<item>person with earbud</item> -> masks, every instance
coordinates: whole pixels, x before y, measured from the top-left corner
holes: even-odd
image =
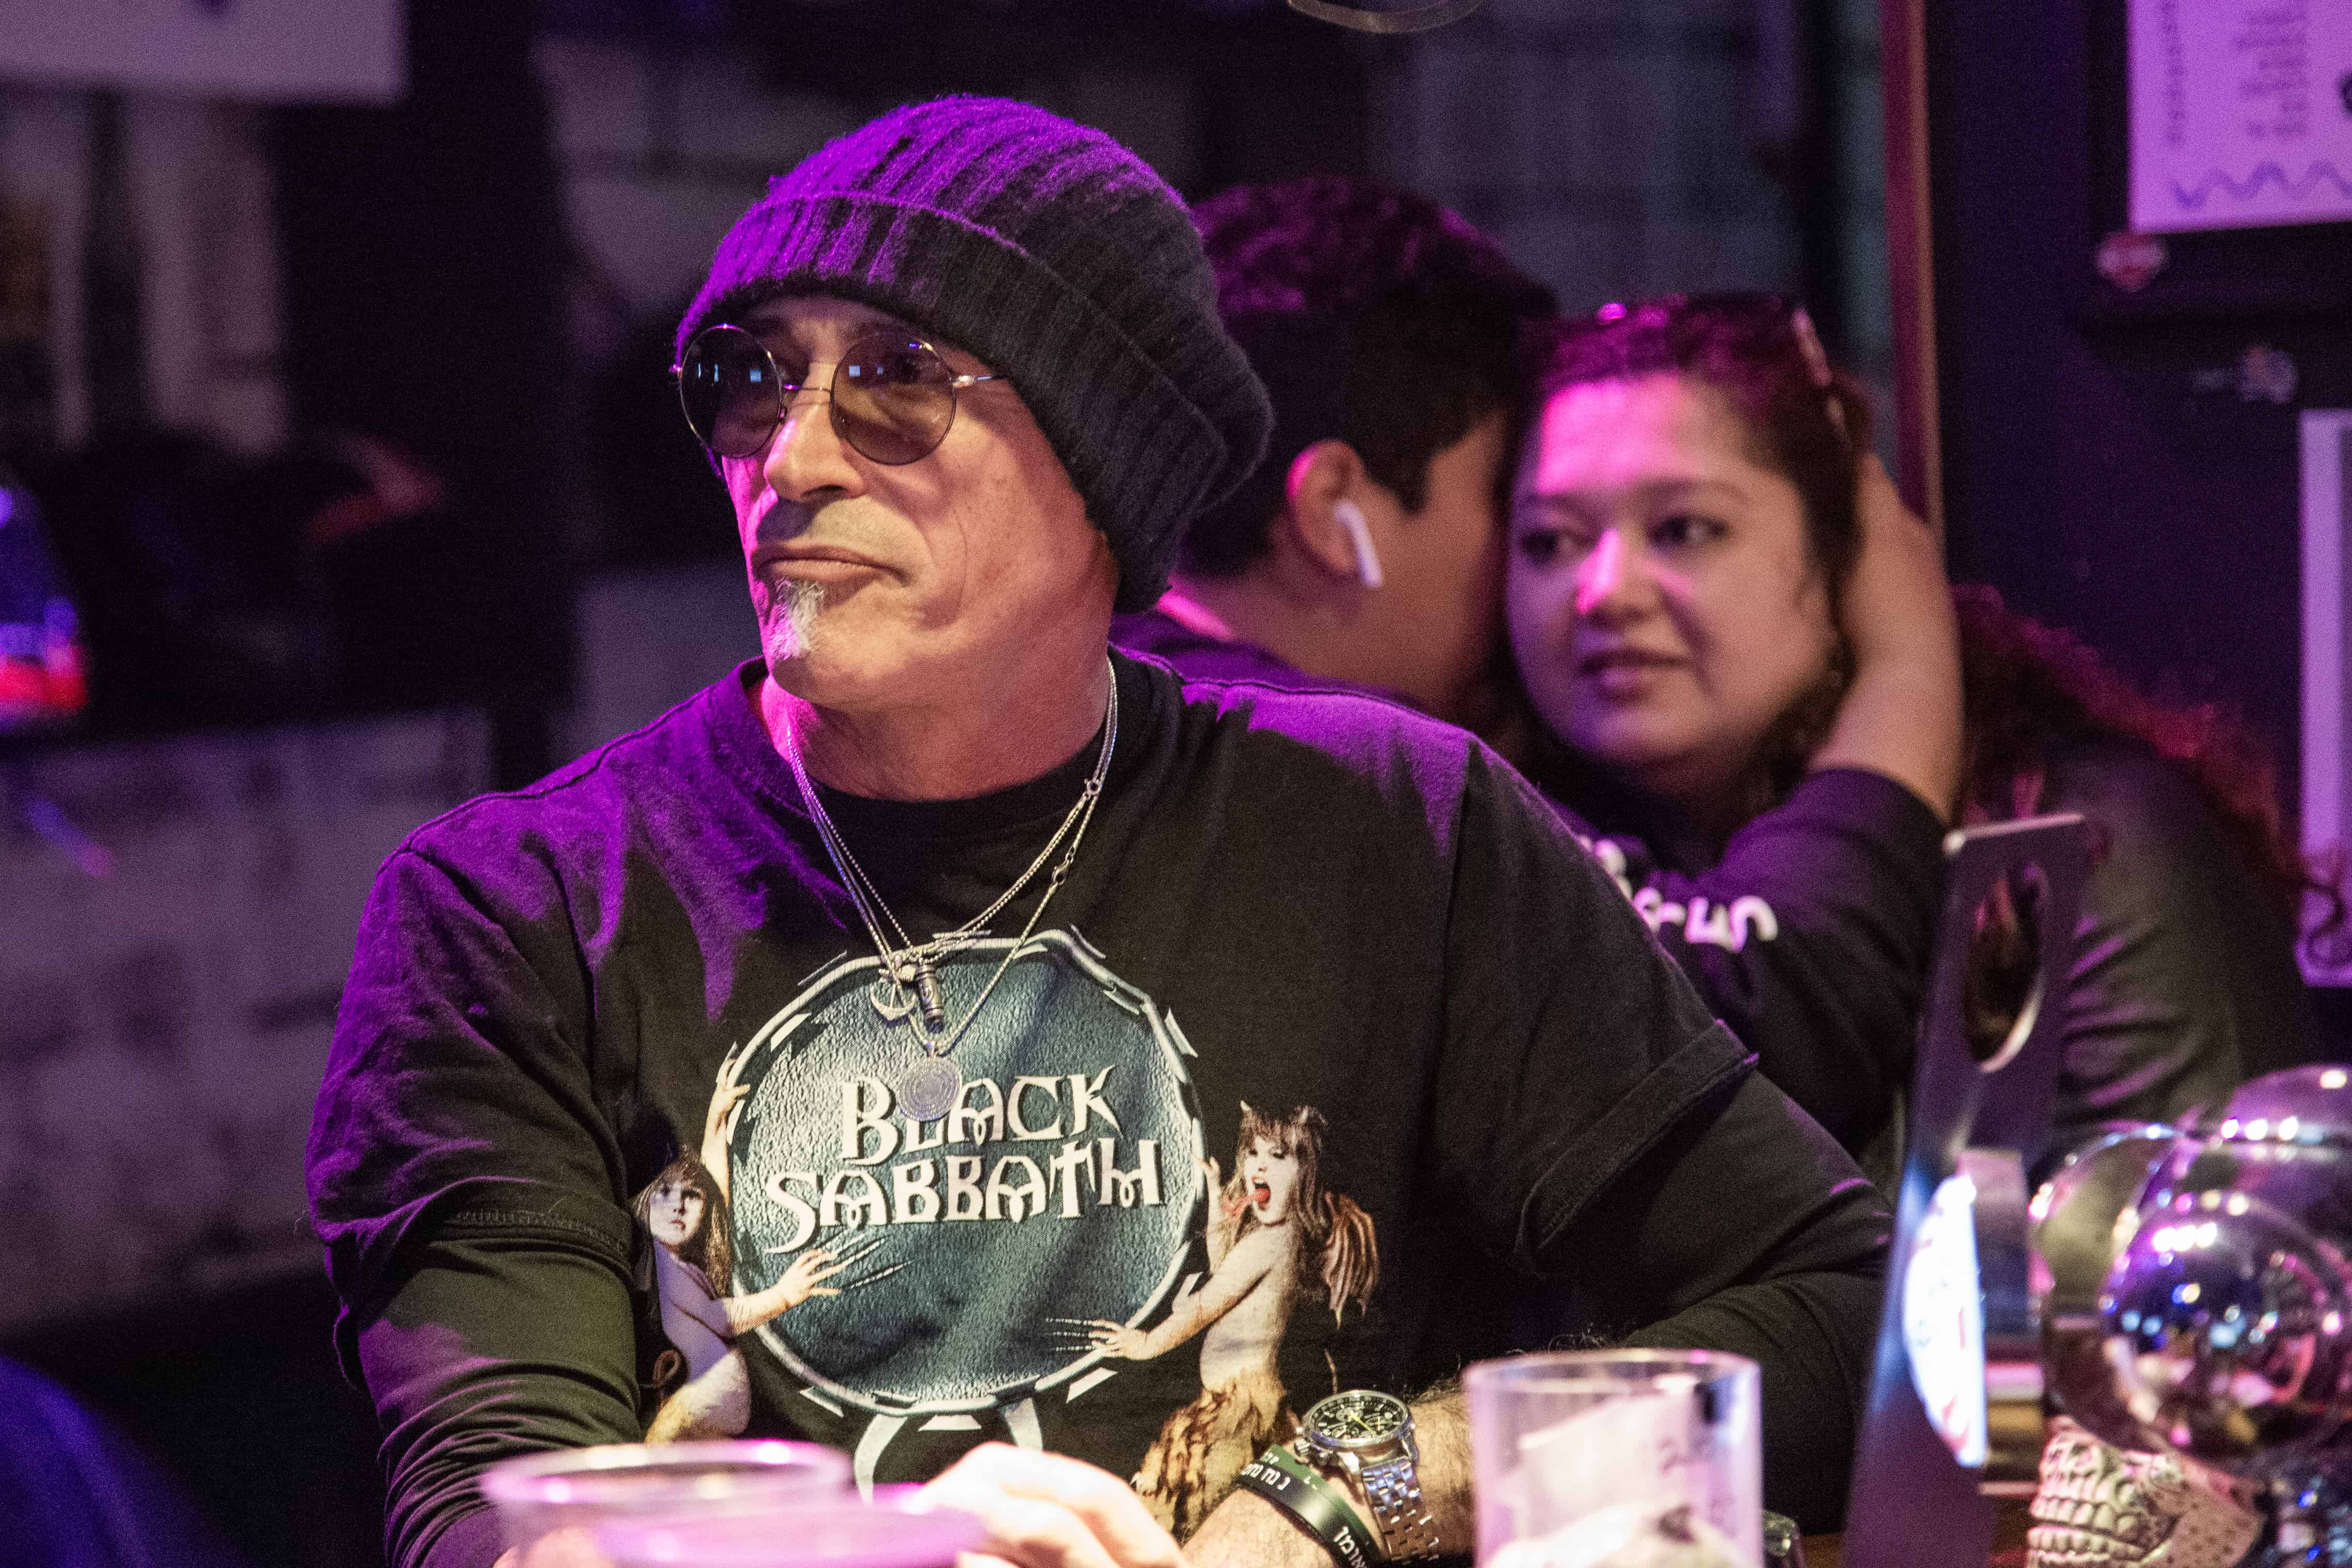
[[[1496,245],[1456,215],[1419,197],[1339,177],[1316,177],[1269,187],[1241,187],[1203,204],[1194,214],[1220,279],[1220,315],[1268,386],[1276,418],[1272,447],[1237,495],[1189,525],[1171,591],[1147,612],[1122,617],[1113,630],[1119,645],[1167,658],[1186,674],[1371,689],[1485,734],[1503,717],[1495,694],[1513,688],[1496,674],[1503,559],[1499,517],[1522,329],[1553,314],[1551,291],[1514,267]]]
[[[1384,587],[1384,579],[1378,554],[1370,534],[1369,524],[1360,507],[1351,500],[1343,498],[1333,504],[1332,512],[1334,519],[1347,534],[1355,556],[1357,579],[1367,591],[1377,591]]]
[[[1343,178],[1318,177],[1218,194],[1194,212],[1218,280],[1220,316],[1269,391],[1276,419],[1269,451],[1232,497],[1189,523],[1171,590],[1150,611],[1117,619],[1113,641],[1165,661],[1186,677],[1288,687],[1369,687],[1473,730],[1517,765],[1535,766],[1546,745],[1503,639],[1507,493],[1535,348],[1553,330],[1551,295],[1461,217],[1419,197]],[[1567,806],[1557,807],[1706,999],[1765,1062],[1907,1061],[1934,930],[1942,832],[1957,781],[1948,742],[1958,680],[1934,702],[1867,660],[1843,694],[1847,722],[1799,789],[1751,820],[1698,874],[1633,832],[1601,832]],[[1897,1068],[1856,1081],[1829,1130],[1876,1172],[1891,1175]],[[1905,539],[1924,530],[1880,477],[1853,498],[1874,536]],[[1622,537],[1608,532],[1585,581],[1601,593]]]

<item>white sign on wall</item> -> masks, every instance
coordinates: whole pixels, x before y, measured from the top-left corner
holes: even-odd
[[[404,7],[401,0],[0,0],[0,78],[274,100],[394,101],[405,92]]]
[[[2301,415],[2302,572],[2301,813],[2303,846],[2307,855],[2323,864],[2339,847],[2352,852],[2352,410],[2308,410]],[[2305,954],[2305,975],[2315,983],[2352,986],[2352,935]]]
[[[2352,5],[2344,0],[2129,0],[2130,226],[2142,234],[2352,220]]]

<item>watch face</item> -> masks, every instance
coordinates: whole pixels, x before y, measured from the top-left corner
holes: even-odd
[[[1368,1391],[1353,1391],[1338,1394],[1317,1404],[1308,1414],[1308,1428],[1319,1439],[1334,1445],[1353,1448],[1381,1442],[1394,1437],[1404,1426],[1408,1413],[1405,1404],[1391,1396]]]

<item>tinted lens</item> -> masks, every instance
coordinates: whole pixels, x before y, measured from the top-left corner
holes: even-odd
[[[841,361],[832,384],[833,411],[838,432],[848,444],[874,462],[893,466],[912,463],[939,447],[954,418],[955,402],[951,371],[935,351],[921,341],[896,334],[880,334],[858,340]]]
[[[781,382],[774,362],[756,339],[738,327],[718,326],[704,329],[689,342],[679,364],[679,392],[686,417],[695,433],[711,451],[722,456],[740,457],[756,455],[778,424],[782,404]]]

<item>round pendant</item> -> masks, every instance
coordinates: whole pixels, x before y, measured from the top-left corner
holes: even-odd
[[[938,1120],[954,1108],[961,1095],[963,1081],[958,1069],[943,1058],[927,1055],[900,1075],[896,1087],[899,1107],[903,1113],[921,1124]]]

